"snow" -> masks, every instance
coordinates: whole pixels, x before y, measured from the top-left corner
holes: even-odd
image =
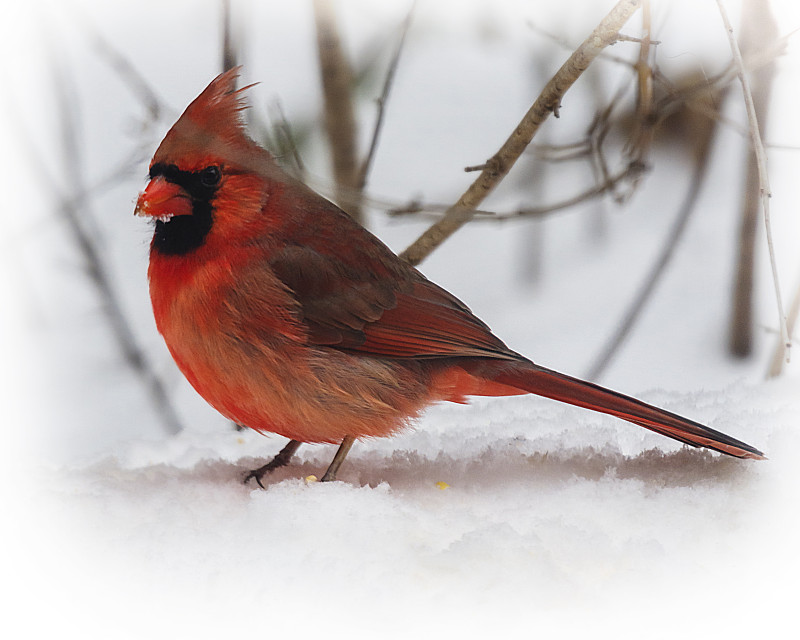
[[[40,175],[1,172],[5,185],[27,205],[7,207],[0,297],[14,302],[2,313],[0,404],[5,425],[0,468],[3,484],[2,576],[8,594],[3,623],[19,637],[150,638],[257,635],[402,638],[461,637],[784,637],[795,616],[800,560],[795,547],[800,531],[800,372],[796,356],[779,379],[762,379],[775,339],[774,305],[763,245],[759,246],[757,354],[749,361],[733,362],[723,353],[727,313],[742,150],[741,137],[729,129],[715,147],[712,174],[672,267],[603,383],[733,435],[766,451],[768,462],[742,461],[690,448],[629,424],[539,398],[477,399],[468,406],[433,406],[415,428],[390,439],[356,443],[334,484],[317,483],[335,448],[304,445],[291,465],[269,475],[264,490],[241,483],[245,472],[281,450],[283,439],[234,429],[205,405],[176,373],[153,326],[144,278],[149,229],[131,215],[146,169],[98,193],[89,212],[138,337],[168,384],[186,427],[178,436],[166,436],[137,378],[125,368]],[[424,273],[464,299],[509,345],[548,366],[581,376],[612,330],[673,218],[691,169],[680,156],[663,155],[644,189],[621,211],[595,203],[539,223],[477,224],[461,231],[423,265]],[[543,45],[524,25],[531,7],[508,1],[491,13],[485,4],[424,3],[400,68],[369,191],[381,199],[403,203],[416,196],[441,203],[453,200],[471,179],[460,170],[492,153],[541,86],[529,59]],[[158,21],[140,3],[78,4],[175,109],[154,127],[141,130],[135,103],[58,4],[49,26],[81,102],[87,183],[94,184],[145,136],[155,145],[176,114],[215,74],[216,3],[158,4]],[[252,92],[257,106],[280,94],[289,117],[315,118],[318,90],[308,9],[252,3],[248,16],[262,38],[249,41],[246,80],[264,82]],[[798,285],[797,151],[774,149],[770,161],[779,266],[786,298]],[[727,56],[724,34],[713,11],[689,29],[674,28],[693,3],[676,3],[655,13],[667,65],[706,55],[709,68]],[[775,144],[798,145],[795,43],[781,63],[768,139]],[[405,4],[352,2],[342,17],[357,53],[403,18]],[[13,96],[16,142],[32,136],[35,150],[58,138],[54,117],[24,89]],[[576,42],[602,16],[604,4],[588,1],[569,23],[553,2],[536,21]],[[593,107],[578,91],[565,103],[561,119],[542,132],[551,141],[580,137]],[[395,249],[403,249],[425,224],[390,221],[373,212],[369,225]],[[550,169],[544,199],[557,198],[569,181],[586,180],[585,170]],[[520,272],[519,259],[540,233],[542,271],[535,279]],[[511,187],[492,196],[490,206],[509,211],[523,197]],[[46,57],[32,50],[29,74],[49,78]],[[800,24],[796,12],[778,2],[784,33]],[[325,186],[325,155],[309,157],[313,174]],[[599,240],[586,229],[591,215],[601,216],[605,231]],[[547,41],[551,69],[564,53]],[[58,154],[49,154],[44,163],[58,176]],[[176,32],[186,40],[182,55],[175,55]],[[372,105],[365,99],[363,121],[371,123]]]
[[[785,400],[797,384],[797,376],[769,384],[743,385],[698,396],[698,404],[721,405],[744,417],[736,427],[771,452],[769,463],[743,462],[695,450],[679,449],[640,430],[526,398],[482,403],[471,414],[458,407],[438,407],[421,428],[392,440],[356,445],[336,484],[320,484],[304,479],[325,469],[333,447],[306,447],[295,464],[274,473],[264,490],[241,484],[242,473],[280,445],[250,433],[183,433],[168,442],[135,442],[91,463],[45,469],[39,479],[47,494],[32,530],[24,531],[25,547],[36,554],[15,559],[39,601],[53,602],[90,629],[123,628],[117,637],[166,636],[168,627],[205,637],[250,629],[281,633],[348,630],[358,637],[373,629],[382,637],[402,637],[441,625],[444,633],[473,638],[491,630],[522,638],[537,628],[631,637],[642,624],[658,638],[667,630],[737,636],[780,629],[794,597],[798,562],[794,547],[798,529],[796,456],[800,408]],[[46,579],[29,571],[31,562],[48,569]]]

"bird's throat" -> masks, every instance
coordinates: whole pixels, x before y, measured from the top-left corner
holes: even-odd
[[[151,250],[164,255],[183,255],[193,252],[204,244],[207,236],[213,225],[213,209],[210,202],[194,201],[192,209],[192,215],[178,216],[174,217],[168,221],[157,220]]]

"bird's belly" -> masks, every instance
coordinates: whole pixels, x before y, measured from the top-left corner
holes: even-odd
[[[402,428],[435,398],[430,397],[427,370],[420,364],[347,353],[324,347],[286,343],[269,346],[262,343],[256,345],[228,337],[208,336],[171,342],[165,335],[174,359],[189,382],[201,396],[223,415],[236,422],[262,432],[270,432],[304,442],[340,442],[345,436],[364,437],[388,436]]]

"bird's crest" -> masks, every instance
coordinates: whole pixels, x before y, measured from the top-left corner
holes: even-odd
[[[239,164],[259,148],[245,133],[241,112],[247,108],[243,93],[253,84],[236,90],[236,81],[239,76],[240,67],[235,67],[217,76],[187,108],[166,135],[154,156],[153,163],[177,164],[185,169],[191,169],[208,162],[210,158],[232,163]]]

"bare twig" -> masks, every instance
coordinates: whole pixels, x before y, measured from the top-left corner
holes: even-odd
[[[766,147],[773,150],[780,151],[800,151],[800,145],[794,145],[778,143],[766,143]]]
[[[645,29],[645,34],[641,37],[630,36],[620,33],[618,36],[618,41],[623,42],[628,42],[643,44],[642,49],[645,50],[651,45],[659,45],[662,43],[656,40],[652,40],[650,36],[650,31],[649,26]],[[642,19],[648,26],[650,23],[650,12],[649,3],[643,3],[643,10],[647,15]]]
[[[625,202],[626,196],[616,191],[617,182],[613,182],[604,151],[604,145],[607,138],[612,129],[611,115],[615,108],[622,103],[622,97],[627,90],[626,83],[620,85],[615,95],[605,108],[596,115],[589,128],[588,137],[589,158],[595,179],[600,176],[603,184],[609,184],[612,192],[614,201],[619,204]],[[643,164],[636,161],[629,163],[629,168],[642,165]],[[627,198],[633,194],[634,187],[627,191]]]
[[[536,144],[532,143],[530,146],[537,154],[542,159],[555,163],[566,162],[586,158],[591,152],[591,144],[589,140],[583,140],[579,142],[561,145],[551,144]]]
[[[336,201],[357,221],[362,223],[363,219],[358,193],[357,131],[352,100],[353,76],[352,70],[341,43],[331,0],[314,0],[313,4],[317,36],[317,42],[325,109],[325,126],[330,145],[333,173],[336,184]]]
[[[399,62],[400,56],[405,44],[406,37],[409,30],[416,5],[416,0],[414,0],[401,27],[401,34],[388,69],[381,94],[377,101],[378,111],[368,152],[360,168],[356,185],[359,190],[364,191],[372,164],[384,118],[386,104]]]
[[[532,20],[528,20],[526,23],[531,30],[556,44],[566,51],[573,52],[576,47],[575,43],[561,36],[551,32],[541,27]],[[630,60],[620,56],[616,56],[607,51],[603,51],[599,56],[601,59],[628,67],[633,66]],[[617,36],[620,41],[629,39],[619,32]]]
[[[551,112],[556,112],[565,93],[605,47],[615,42],[619,30],[640,5],[641,0],[620,0],[589,36],[569,58],[548,83],[520,123],[495,155],[487,161],[486,166],[478,177],[448,211],[442,219],[433,225],[402,253],[401,257],[414,265],[418,264],[446,239],[462,226],[474,217],[474,210],[505,177]]]
[[[534,207],[524,207],[511,212],[500,213],[488,210],[474,209],[475,221],[483,221],[500,222],[525,217],[541,217],[567,209],[600,196],[612,190],[618,184],[636,178],[646,171],[646,167],[631,162],[625,169],[610,177],[604,182],[599,184],[571,197],[555,203]],[[424,204],[417,202],[412,202],[403,207],[399,207],[387,210],[390,216],[414,215],[424,212],[441,214],[445,213],[450,209],[447,205]]]
[[[717,0],[718,7],[727,33],[734,61],[736,65],[740,82],[742,86],[749,127],[751,143],[756,156],[759,178],[759,185],[771,267],[781,336],[784,346],[786,360],[789,361],[791,345],[783,306],[771,229],[769,201],[771,196],[767,168],[766,153],[761,137],[756,110],[751,89],[740,50],[725,8],[721,0]]]
[[[742,62],[745,70],[751,72],[757,70],[766,65],[773,63],[777,57],[784,54],[790,39],[800,32],[800,27],[780,37],[774,37],[770,43],[758,42],[755,50],[748,50],[743,56]],[[716,81],[721,85],[725,85],[737,78],[740,68],[734,61],[724,70],[716,76]],[[760,19],[764,17],[763,13],[758,12]]]
[[[782,373],[786,359],[783,344],[779,341],[774,350],[769,369],[768,368],[767,378],[777,377]],[[790,305],[789,315],[787,323],[788,327],[788,332],[790,337],[794,335],[795,329],[800,311],[800,281],[798,281],[798,285]]]
[[[642,9],[642,36],[640,40],[640,55],[635,67],[637,78],[637,88],[636,115],[633,132],[629,144],[631,157],[635,163],[645,164],[653,141],[654,129],[653,115],[654,111],[654,95],[652,66],[650,62],[651,38],[651,17],[649,0],[643,0]],[[637,186],[634,180],[633,189]]]
[[[524,217],[540,217],[564,210],[593,199],[611,191],[620,183],[637,180],[646,170],[646,166],[636,163],[631,163],[623,170],[613,176],[609,176],[604,182],[599,184],[571,197],[553,204],[536,207],[525,207],[509,213],[494,213],[477,210],[476,213],[489,218],[480,217],[486,219],[501,221]]]

